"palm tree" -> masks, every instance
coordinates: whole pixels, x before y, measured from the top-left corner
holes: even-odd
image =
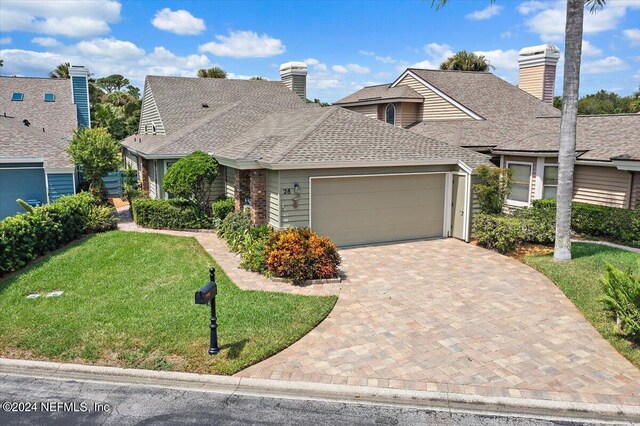
[[[215,78],[226,79],[227,77],[227,73],[221,68],[216,66],[216,67],[211,68],[207,69],[199,69],[197,73],[197,76],[203,78]]]
[[[482,55],[477,55],[474,53],[463,50],[446,59],[445,61],[440,64],[440,70],[447,70],[472,71],[481,72],[487,72],[492,67],[487,59]]]
[[[49,78],[54,78],[69,79],[70,77],[69,73],[70,63],[66,62],[67,63],[62,63],[57,66],[54,70],[49,73]]]
[[[584,14],[584,6],[589,6],[592,14],[604,7],[606,0],[567,0],[565,35],[565,54],[562,107],[561,128],[559,146],[556,224],[556,231],[554,253],[554,261],[566,261],[571,260],[571,242],[570,238],[571,208],[575,160],[576,136],[579,84]],[[432,0],[432,5],[438,9],[444,6],[448,0]]]

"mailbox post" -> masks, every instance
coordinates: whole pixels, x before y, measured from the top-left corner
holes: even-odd
[[[211,307],[210,342],[210,346],[208,353],[212,355],[218,354],[220,350],[218,346],[217,335],[217,324],[215,300],[217,293],[217,285],[215,281],[215,268],[211,267],[209,270],[210,276],[209,282],[202,287],[202,288],[195,292],[195,304],[206,304],[210,303]]]

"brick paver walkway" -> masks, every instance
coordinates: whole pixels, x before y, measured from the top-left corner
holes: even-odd
[[[337,305],[324,322],[292,346],[264,361],[239,372],[239,376],[355,385],[388,387],[494,396],[633,405],[640,404],[640,371],[614,350],[583,317],[558,288],[543,275],[513,259],[452,239],[444,239],[346,249],[341,251],[348,280],[344,283]]]

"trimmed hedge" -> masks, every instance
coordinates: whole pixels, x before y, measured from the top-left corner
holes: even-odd
[[[155,199],[137,198],[132,201],[133,218],[135,223],[144,227],[158,229],[199,229],[210,228],[212,225],[211,220],[205,213],[201,211],[193,201],[181,199]]]
[[[473,216],[473,223],[474,235],[479,245],[486,248],[497,251],[504,254],[513,251],[517,245],[521,243],[523,239],[523,232],[521,228],[522,220],[514,216],[494,215],[480,213]]]
[[[234,211],[235,206],[235,202],[233,198],[223,195],[213,202],[212,207],[212,212],[214,223],[218,226],[227,216],[229,214]]]
[[[640,247],[640,210],[634,209],[627,209],[610,207],[576,202],[572,202],[572,215],[571,226],[574,231],[587,236],[598,237],[613,241],[618,243],[635,247]],[[555,218],[555,212],[556,204],[554,199],[546,199],[544,200],[537,200],[533,202],[533,210],[546,211]]]
[[[15,271],[37,257],[45,254],[60,247],[69,242],[89,233],[111,230],[117,228],[117,220],[114,216],[112,208],[100,205],[96,199],[86,191],[75,195],[65,196],[52,203],[36,207],[30,212],[8,217],[0,221],[0,275]]]

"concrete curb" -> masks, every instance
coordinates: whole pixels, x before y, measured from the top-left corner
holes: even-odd
[[[636,253],[640,253],[640,248],[636,248],[618,244],[605,241],[575,239],[571,239],[571,243],[583,243],[596,244],[605,246]]]
[[[179,388],[212,392],[299,399],[335,400],[360,403],[373,403],[399,405],[437,409],[454,409],[495,413],[555,417],[561,416],[572,418],[640,422],[640,406],[583,403],[501,397],[490,397],[476,395],[357,386],[264,379],[260,379],[178,372],[170,372],[64,363],[0,358],[0,374],[10,374],[45,378],[94,381]]]

